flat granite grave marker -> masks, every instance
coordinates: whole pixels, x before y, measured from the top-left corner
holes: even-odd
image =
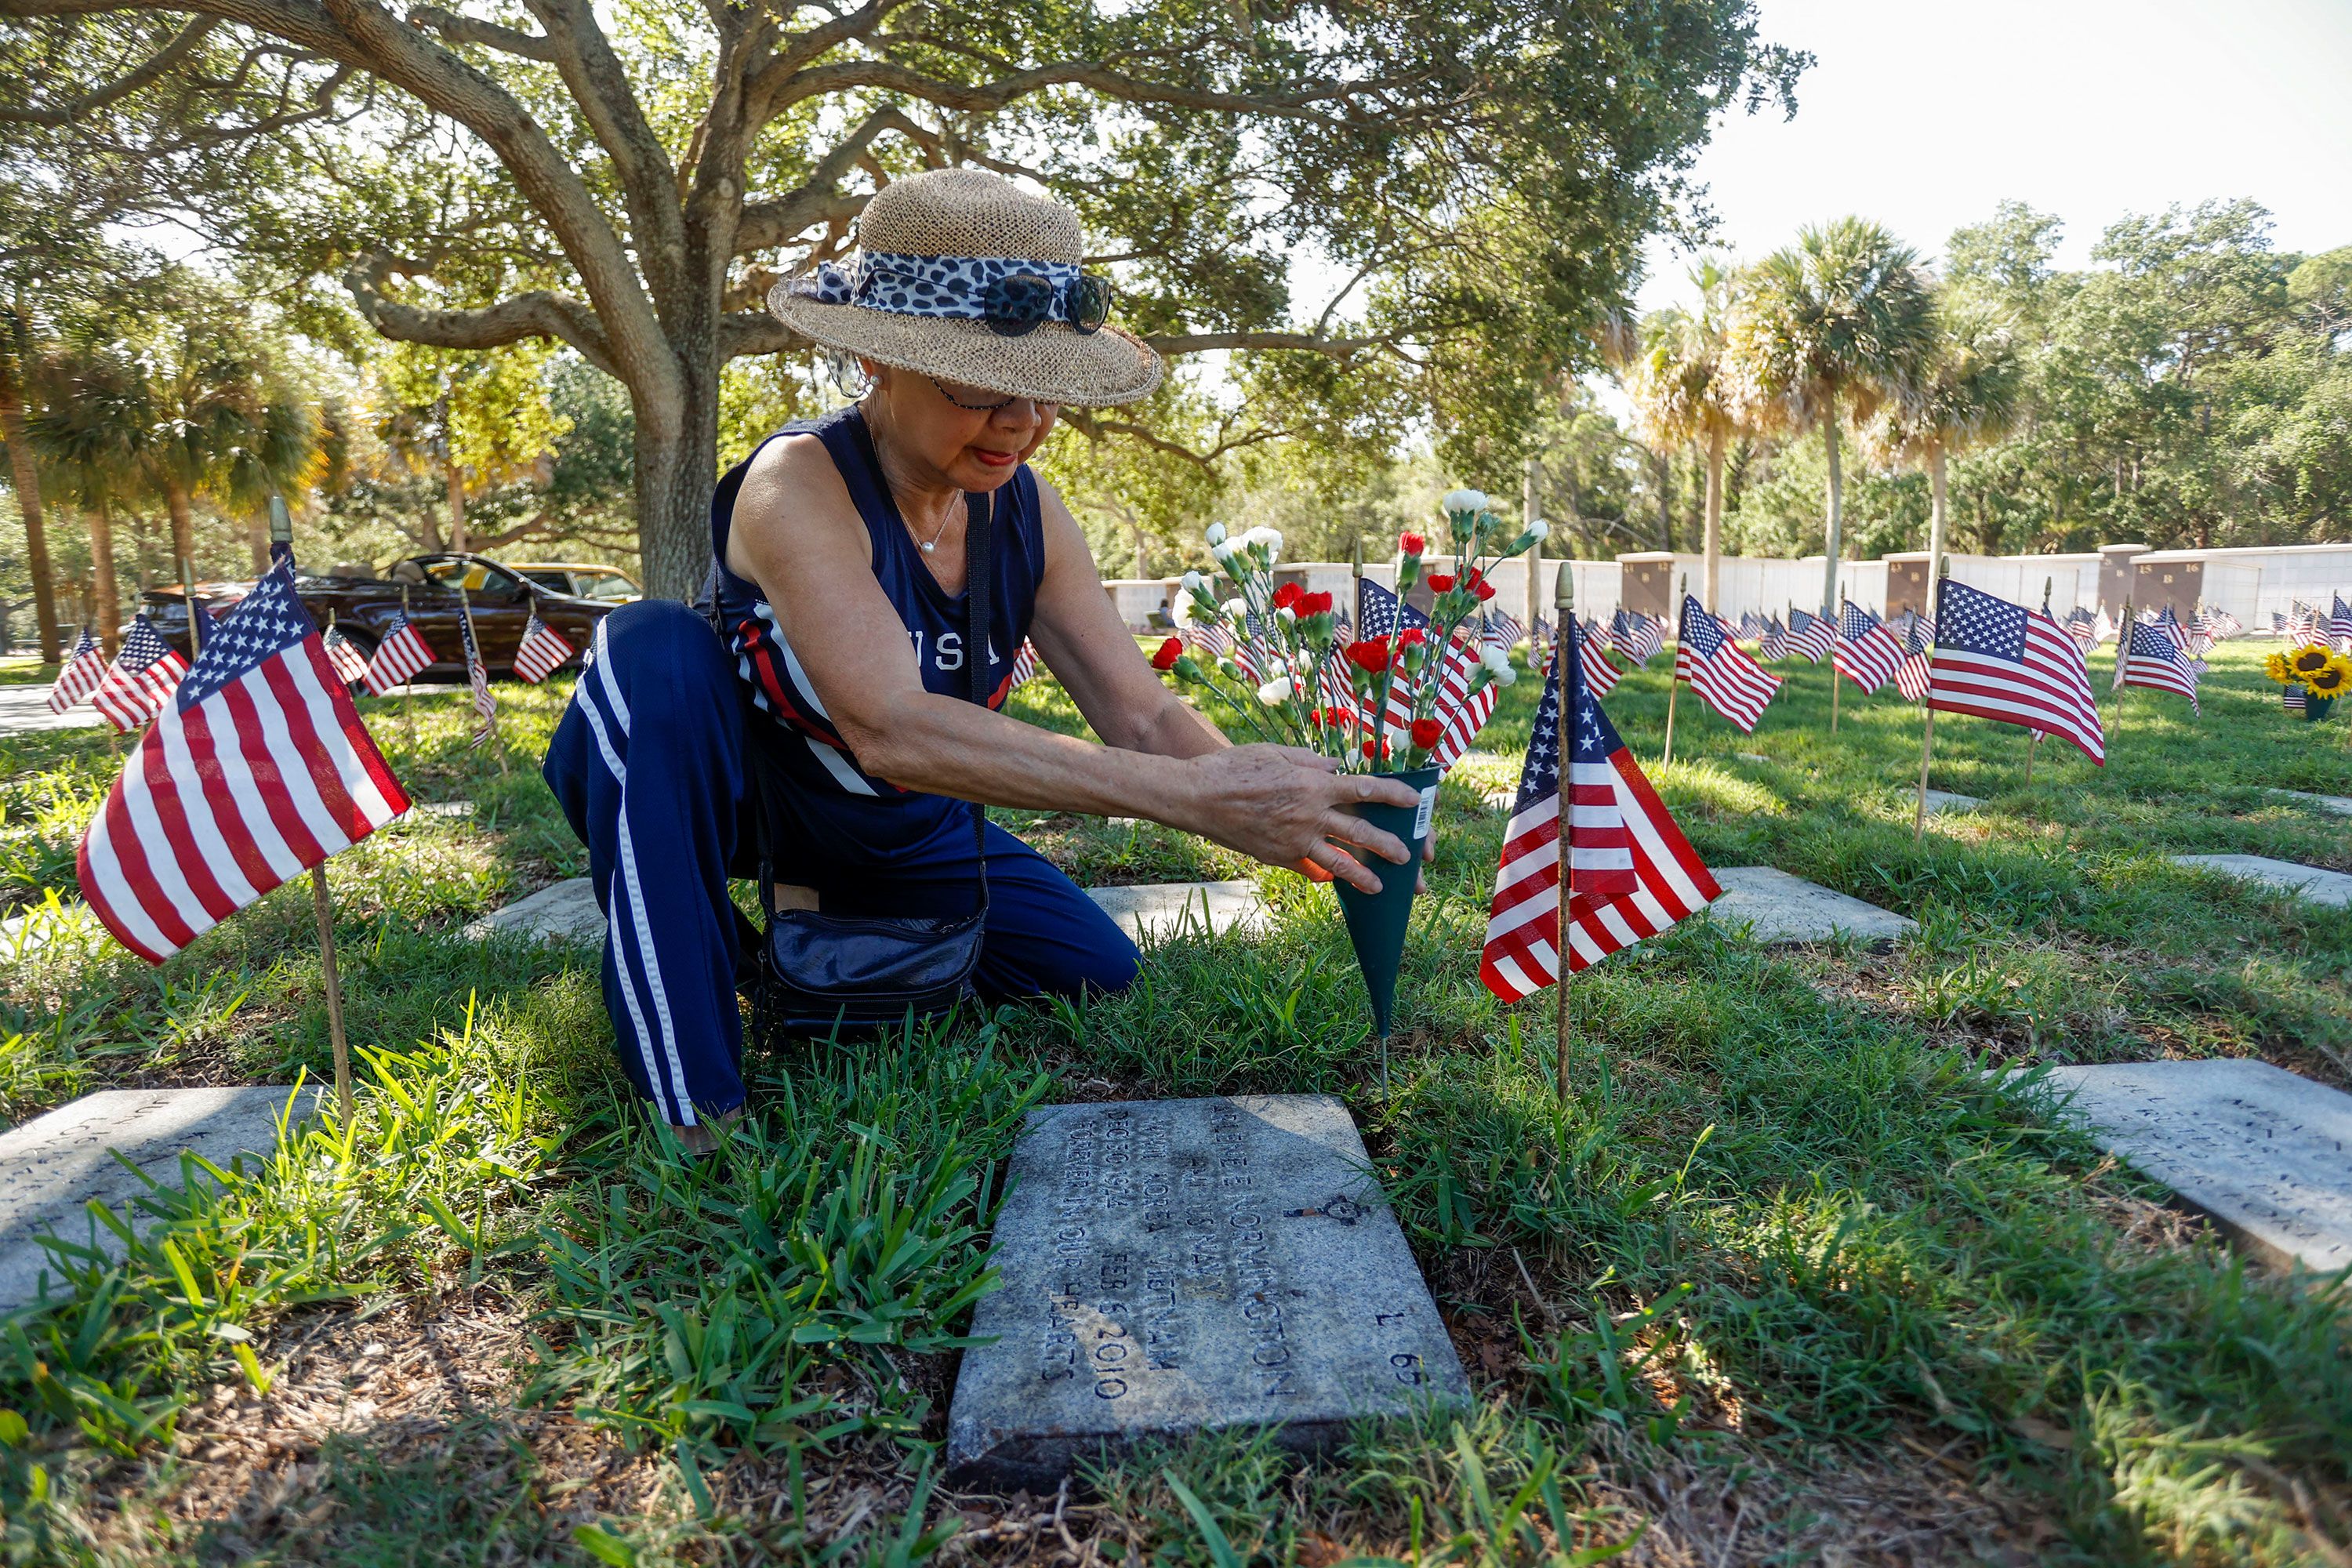
[[[1981,798],[1947,791],[1930,789],[1926,792],[1926,814],[1929,816],[1972,812],[1981,807],[1984,803]],[[1917,796],[1915,792],[1912,803],[1916,807]]]
[[[1461,1403],[1469,1393],[1455,1353],[1344,1106],[1330,1096],[1285,1095],[1040,1107],[1012,1154],[1009,1194],[994,1231],[992,1258],[1003,1285],[978,1303],[971,1333],[990,1342],[965,1352],[948,1419],[948,1471],[958,1485],[1050,1491],[1081,1455],[1204,1428],[1275,1426],[1286,1446],[1309,1449],[1330,1442],[1355,1418],[1405,1412],[1429,1398]]]
[[[2267,792],[2274,795],[2295,801],[2320,811],[2339,816],[2352,816],[2352,797],[2339,796],[2282,789],[2273,789]]]
[[[2193,869],[2204,869],[2275,888],[2314,903],[2340,908],[2352,906],[2352,874],[2257,856],[2234,854],[2173,855],[2172,863]]]
[[[1714,874],[1725,893],[1707,908],[1710,918],[1731,930],[1746,929],[1753,941],[1765,944],[1785,944],[1825,941],[1842,935],[1867,942],[1889,942],[1916,929],[1915,921],[1769,867],[1716,868]]]
[[[1178,934],[1188,929],[1198,930],[1204,921],[1211,934],[1221,934],[1249,922],[1265,912],[1255,883],[1246,880],[1097,887],[1085,889],[1090,899],[1139,942],[1149,934]]]
[[[510,903],[466,925],[462,933],[470,940],[481,940],[493,935],[515,933],[535,936],[543,941],[601,944],[604,934],[604,918],[596,902],[592,883],[586,877],[562,880]]]
[[[93,1225],[84,1206],[95,1198],[124,1216],[148,1188],[112,1154],[116,1150],[163,1186],[178,1185],[180,1153],[191,1149],[226,1169],[238,1153],[268,1151],[277,1143],[277,1119],[294,1091],[289,1086],[105,1090],[95,1092],[0,1135],[0,1310],[13,1310],[37,1299],[44,1272],[49,1273],[52,1294],[59,1288],[48,1256],[35,1238],[47,1233],[73,1242],[90,1242]],[[111,1232],[100,1226],[95,1239],[113,1258],[125,1250]]]
[[[1090,897],[1139,942],[1150,934],[1164,935],[1205,920],[1210,932],[1218,935],[1243,925],[1265,913],[1255,883],[1245,880],[1150,884],[1086,889]],[[588,878],[562,880],[467,924],[462,934],[474,941],[506,932],[533,935],[544,941],[601,944],[605,924]]]
[[[2294,1261],[2323,1273],[2352,1266],[2352,1096],[2258,1060],[2214,1059],[2060,1067],[2050,1074],[2053,1085],[2074,1095],[2063,1113],[2086,1123],[2098,1145],[2209,1215],[2248,1250],[2282,1268]]]

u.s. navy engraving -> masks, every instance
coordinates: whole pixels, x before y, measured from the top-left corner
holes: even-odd
[[[1009,1194],[993,1239],[1003,1287],[978,1306],[971,1333],[992,1342],[966,1354],[950,1418],[950,1463],[968,1479],[1021,1485],[1059,1477],[1077,1454],[1144,1436],[1233,1425],[1274,1424],[1294,1443],[1319,1442],[1352,1419],[1466,1393],[1457,1360],[1343,1107],[1328,1097],[1286,1096],[1046,1108],[1035,1112],[1013,1157]]]

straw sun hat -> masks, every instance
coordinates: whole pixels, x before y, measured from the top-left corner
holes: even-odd
[[[1147,396],[1161,381],[1165,366],[1155,351],[1130,334],[1103,323],[1110,293],[1106,281],[1081,274],[1082,234],[1076,213],[1067,205],[1029,195],[1003,178],[980,169],[932,170],[893,182],[871,197],[858,223],[859,248],[841,264],[821,263],[814,272],[775,285],[767,300],[776,318],[824,347],[986,390],[1084,407],[1122,404]]]

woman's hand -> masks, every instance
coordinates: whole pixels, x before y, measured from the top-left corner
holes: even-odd
[[[1405,842],[1343,808],[1355,804],[1381,803],[1410,809],[1419,805],[1417,793],[1397,781],[1336,773],[1336,763],[1311,751],[1253,743],[1218,751],[1181,764],[1188,773],[1185,806],[1174,825],[1273,865],[1287,868],[1317,867],[1370,894],[1381,891],[1380,879],[1341,843],[1402,865],[1411,858]]]

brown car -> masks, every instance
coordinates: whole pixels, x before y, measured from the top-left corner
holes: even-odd
[[[417,679],[462,681],[465,678],[459,587],[462,584],[484,660],[493,674],[510,673],[513,657],[533,611],[577,649],[586,649],[598,621],[616,605],[554,591],[478,553],[443,553],[414,556],[396,563],[380,577],[297,574],[297,594],[323,629],[332,620],[363,657],[371,656],[404,606],[437,658]],[[189,654],[188,620],[183,592],[176,587],[151,590],[145,596],[144,612],[165,641],[184,657]],[[226,615],[253,586],[249,582],[197,584],[196,600],[215,617]]]

